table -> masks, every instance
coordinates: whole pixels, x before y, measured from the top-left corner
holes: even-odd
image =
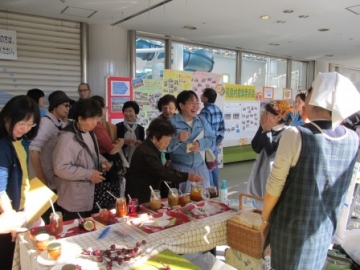
[[[123,245],[130,248],[134,246],[136,242],[146,240],[146,244],[141,247],[142,253],[131,261],[120,266],[115,262],[112,269],[131,269],[147,260],[165,249],[169,249],[174,252],[180,254],[185,254],[206,251],[218,246],[227,244],[226,221],[237,213],[233,211],[228,211],[213,216],[198,220],[192,220],[191,222],[151,234],[147,234],[124,221],[110,226],[112,231],[103,239],[98,240],[98,237],[105,226],[98,224],[98,230],[83,234],[66,238],[59,240],[65,249],[72,257],[84,261],[93,269],[106,269],[105,264],[98,263],[85,256],[81,255],[82,249],[91,247],[94,249],[107,249],[113,244]],[[15,252],[13,270],[23,269],[24,270],[47,270],[52,268],[40,265],[37,261],[38,253],[33,243],[30,239],[28,233],[18,235]]]

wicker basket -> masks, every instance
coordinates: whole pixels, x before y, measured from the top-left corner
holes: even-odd
[[[262,258],[263,246],[264,242],[261,235],[261,231],[256,229],[250,228],[238,223],[231,219],[227,220],[227,237],[228,245],[232,248],[248,255],[257,259]],[[239,197],[239,210],[242,210],[242,200],[244,196],[254,199],[262,201],[262,198],[246,194],[241,194]],[[261,213],[261,210],[255,211]],[[267,254],[270,252],[267,250]]]

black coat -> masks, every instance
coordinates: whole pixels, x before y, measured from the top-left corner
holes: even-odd
[[[161,161],[160,152],[149,138],[148,138],[138,146],[135,150],[132,157],[131,165],[126,175],[126,186],[125,195],[129,194],[133,198],[138,198],[140,204],[145,202],[149,202],[151,192],[149,186],[150,184],[155,189],[159,190],[161,181],[169,181],[178,183],[187,181],[188,177],[188,173],[180,172],[165,167]]]

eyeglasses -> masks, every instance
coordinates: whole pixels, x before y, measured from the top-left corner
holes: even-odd
[[[30,129],[36,126],[36,123],[30,124],[28,124],[23,122],[19,122],[15,124],[18,125],[19,128],[24,129]]]
[[[187,102],[184,104],[189,105],[194,105],[198,106],[201,104],[198,102]]]
[[[91,89],[78,89],[78,93],[86,92],[90,90]]]
[[[71,105],[66,103],[61,105],[63,105],[63,106],[67,108],[71,107]]]

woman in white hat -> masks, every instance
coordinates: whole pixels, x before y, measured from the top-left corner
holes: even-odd
[[[305,105],[306,114],[311,122],[299,127],[292,127],[286,130],[282,136],[277,152],[272,170],[268,179],[264,199],[264,208],[262,213],[263,223],[262,229],[264,234],[268,233],[266,238],[265,247],[270,243],[271,249],[271,267],[277,270],[307,270],[322,269],[325,263],[328,249],[335,232],[339,213],[349,186],[352,175],[358,147],[358,137],[354,132],[340,125],[341,121],[358,110],[358,104],[360,104],[360,95],[350,80],[336,73],[320,73],[314,83],[306,98]]]

